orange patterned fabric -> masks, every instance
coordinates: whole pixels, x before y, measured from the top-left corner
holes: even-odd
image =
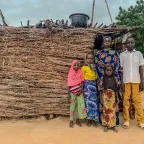
[[[103,106],[103,112],[101,116],[102,125],[105,126],[109,127],[109,128],[117,126],[116,125],[116,106],[117,108],[116,100],[116,96],[114,91],[112,90],[107,90],[109,89],[105,90],[104,89],[103,98],[102,96]]]

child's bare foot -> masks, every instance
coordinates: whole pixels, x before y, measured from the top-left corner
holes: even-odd
[[[89,127],[91,127],[91,121],[89,120],[87,120],[87,124],[85,124]]]
[[[115,128],[117,127],[112,127],[111,129],[116,133],[119,131]]]
[[[83,127],[82,126],[80,122],[78,118],[76,121],[76,123],[79,127]]]
[[[108,132],[108,127],[104,127],[104,132]]]
[[[73,124],[74,125],[72,120],[71,122],[70,120],[69,127],[72,128],[73,128]]]

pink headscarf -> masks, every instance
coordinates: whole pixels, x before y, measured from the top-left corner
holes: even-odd
[[[79,84],[84,81],[83,75],[80,69],[77,71],[73,70],[75,69],[73,68],[75,63],[79,61],[76,60],[73,60],[71,66],[71,67],[68,74],[68,86],[75,86]]]

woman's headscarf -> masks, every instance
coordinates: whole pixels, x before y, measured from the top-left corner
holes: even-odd
[[[107,38],[111,39],[111,36],[107,35],[103,37],[103,41]]]
[[[79,61],[75,60],[73,60],[71,66],[71,67],[68,74],[68,86],[75,86],[79,84],[84,81],[83,75],[80,69],[77,71],[74,70],[74,64]]]

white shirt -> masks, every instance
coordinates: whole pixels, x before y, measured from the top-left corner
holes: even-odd
[[[144,65],[144,62],[142,53],[138,51],[134,50],[131,52],[130,52],[127,50],[125,51],[124,52],[120,54],[120,62],[121,66],[123,69],[123,82],[126,83],[140,83],[140,81],[139,66],[140,66]]]

